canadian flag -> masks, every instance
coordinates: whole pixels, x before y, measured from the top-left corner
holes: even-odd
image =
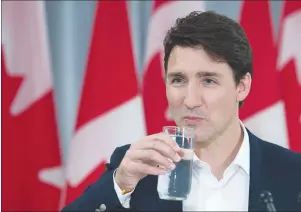
[[[131,35],[129,25],[127,10],[127,6],[125,1],[99,1],[97,7],[92,40],[80,103],[78,116],[73,139],[70,145],[70,149],[67,166],[67,193],[66,204],[68,204],[80,195],[88,185],[97,180],[104,171],[104,165],[109,159],[115,147],[137,141],[145,135],[142,100],[138,92],[138,87],[132,49]]]
[[[54,109],[54,100],[52,79],[45,18],[44,1],[4,1],[2,4],[3,19],[2,26],[3,37],[2,46],[1,68],[2,86],[2,108],[1,113],[3,122],[2,126],[2,211],[57,211],[59,208],[59,202],[61,190],[64,182],[61,167],[61,159],[59,145],[58,133]]]
[[[282,91],[284,103],[287,124],[289,141],[289,145],[292,150],[296,151],[301,152],[301,45],[300,41],[301,29],[301,1],[292,1],[286,0],[284,7],[284,13],[281,22],[278,50],[277,70],[280,71],[281,79]]]
[[[266,140],[288,148],[288,140],[285,110],[284,104],[282,98],[279,79],[280,76],[275,67],[277,56],[277,50],[274,42],[270,10],[270,5],[268,1],[251,1],[245,0],[243,4],[241,15],[240,22],[249,40],[253,53],[253,79],[250,93],[240,111],[240,117],[248,128],[259,137]]]
[[[146,48],[146,56],[144,68],[143,87],[143,97],[145,116],[147,128],[147,133],[150,134],[161,132],[163,126],[174,125],[174,123],[171,119],[168,108],[168,105],[165,92],[163,57],[164,56],[163,41],[168,29],[173,25],[178,17],[186,16],[191,12],[196,10],[203,11],[205,10],[205,1],[160,1],[154,1],[154,6],[150,20]]]

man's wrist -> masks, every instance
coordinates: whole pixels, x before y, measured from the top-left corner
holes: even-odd
[[[120,189],[121,190],[121,194],[124,195],[131,192],[135,189],[135,187],[131,187],[123,185],[124,184],[120,182],[119,179],[118,175],[120,170],[117,168],[114,174],[114,178],[116,183]]]

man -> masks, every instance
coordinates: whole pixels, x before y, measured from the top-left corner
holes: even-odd
[[[183,201],[170,201],[160,199],[157,192],[157,176],[175,167],[175,163],[180,160],[180,149],[168,136],[161,133],[147,136],[139,141],[132,144],[116,148],[112,155],[106,171],[94,184],[90,185],[82,195],[72,203],[64,208],[63,211],[116,211],[120,210],[139,211],[190,211],[227,210],[248,211],[274,209],[268,200],[274,200],[274,205],[277,210],[301,210],[301,204],[298,199],[301,193],[301,155],[260,139],[247,130],[239,119],[239,108],[250,91],[252,75],[252,52],[247,39],[241,27],[231,19],[213,12],[193,12],[186,17],[177,20],[176,24],[168,32],[164,41],[165,53],[164,60],[166,91],[170,111],[176,124],[181,127],[186,126],[193,127],[195,131],[195,138],[192,189],[187,199]],[[272,194],[264,199],[259,198],[264,194]]]

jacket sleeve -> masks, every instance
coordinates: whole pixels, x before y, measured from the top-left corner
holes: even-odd
[[[112,155],[110,159],[110,163],[106,164],[106,170],[95,183],[89,185],[87,189],[76,199],[68,205],[61,210],[62,212],[71,211],[127,211],[121,204],[114,188],[113,176],[114,170],[118,167],[126,152],[129,147],[129,145],[125,146],[116,148]]]

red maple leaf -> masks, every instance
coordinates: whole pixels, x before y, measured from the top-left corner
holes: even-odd
[[[54,111],[52,97],[52,92],[49,92],[44,96],[33,104],[23,112],[18,115],[12,115],[10,111],[11,105],[23,80],[23,77],[12,77],[7,74],[3,56],[1,59],[2,66],[1,74],[2,80],[2,107],[1,111],[2,119],[2,182],[2,190],[3,194],[2,198],[2,210],[12,210],[16,211],[21,210],[57,210],[60,196],[60,190],[42,182],[38,179],[39,171],[45,168],[54,167],[60,165],[60,156],[57,143],[58,139],[55,127]]]

